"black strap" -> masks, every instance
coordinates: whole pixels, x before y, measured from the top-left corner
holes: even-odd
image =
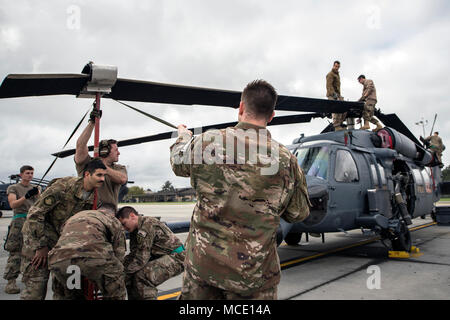
[[[68,139],[64,145],[62,149],[64,149],[73,136],[76,132],[80,126],[91,109],[91,107],[89,107],[89,108],[70,135]],[[39,186],[43,180],[48,173],[51,169],[55,163],[58,158],[58,157],[55,156],[55,158],[42,177],[38,184]]]
[[[115,101],[121,104],[138,112],[157,121],[175,129],[178,127],[160,118],[147,113],[141,110],[131,106],[118,100],[112,99]]]

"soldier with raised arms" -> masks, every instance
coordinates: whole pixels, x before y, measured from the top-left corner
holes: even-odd
[[[21,181],[15,185],[10,185],[7,189],[8,202],[14,213],[12,220],[8,229],[8,234],[4,246],[5,250],[9,252],[9,254],[3,278],[8,281],[7,285],[5,287],[5,292],[9,294],[16,294],[20,292],[19,288],[16,284],[16,280],[20,273],[21,253],[23,243],[22,228],[29,210],[37,199],[40,193],[40,187],[31,184],[34,173],[34,168],[28,165],[25,165],[20,168],[20,173]]]
[[[98,190],[98,194],[100,202],[111,203],[117,207],[120,187],[127,182],[128,177],[126,167],[116,163],[118,161],[120,153],[117,145],[117,141],[112,139],[107,140],[101,140],[99,143],[99,156],[106,167],[105,183]],[[76,152],[74,156],[74,159],[78,175],[81,176],[86,165],[92,158],[88,153],[88,148],[87,144],[95,127],[95,117],[101,118],[101,112],[94,108],[92,112],[91,112],[88,124],[78,139],[76,145]]]
[[[290,222],[303,221],[309,214],[309,201],[305,177],[295,156],[285,147],[274,140],[266,128],[267,124],[272,120],[277,99],[277,94],[273,86],[263,80],[257,80],[248,84],[242,93],[238,115],[239,122],[236,126],[225,129],[208,131],[198,136],[192,141],[192,133],[183,125],[178,126],[179,139],[170,147],[172,169],[177,176],[189,177],[198,199],[192,217],[186,248],[185,271],[180,299],[277,299],[277,288],[280,281],[281,272],[279,259],[276,247],[276,234],[280,221],[280,217]]]

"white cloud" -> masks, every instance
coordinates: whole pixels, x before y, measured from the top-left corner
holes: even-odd
[[[341,60],[342,93],[347,100],[359,99],[362,87],[355,79],[361,73],[374,80],[378,93],[378,106],[387,113],[396,112],[415,134],[422,131],[415,123],[423,117],[431,122],[435,112],[439,114],[436,126],[446,142],[450,140],[450,134],[447,130],[449,74],[448,52],[450,47],[450,6],[447,1],[306,1],[288,0],[281,3],[272,1],[132,1],[73,1],[42,2],[19,0],[2,3],[0,11],[0,77],[12,73],[79,73],[87,61],[118,66],[119,77],[234,90],[241,90],[251,79],[262,78],[272,83],[280,94],[325,98],[325,76],[334,60]],[[1,153],[0,180],[14,172],[25,162],[36,165],[36,177],[46,169],[52,158],[49,154],[59,149],[90,104],[90,100],[65,96],[0,100],[0,147]],[[129,166],[130,179],[143,186],[158,189],[166,179],[174,181],[176,186],[189,185],[189,179],[175,177],[170,168],[167,154],[173,140],[122,148],[120,162]],[[102,136],[124,139],[173,130],[110,101],[104,99],[101,106],[104,111],[101,128]],[[237,111],[229,108],[217,108],[130,103],[135,106],[175,124],[182,122],[190,127],[237,120]],[[326,119],[316,119],[311,123],[270,128],[274,137],[287,145],[301,133],[312,134],[320,132],[327,124]],[[74,174],[73,159],[59,159],[49,177]],[[68,19],[73,18],[73,12],[66,12],[71,5],[79,8],[79,29],[68,28]],[[76,136],[67,148],[74,148]]]

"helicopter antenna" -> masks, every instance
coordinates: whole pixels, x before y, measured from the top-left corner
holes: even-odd
[[[433,132],[434,127],[436,120],[437,116],[437,112],[434,117],[434,120],[431,128],[430,135],[431,136]]]

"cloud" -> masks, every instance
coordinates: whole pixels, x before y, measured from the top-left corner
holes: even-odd
[[[422,128],[413,124],[423,117],[431,123],[435,112],[439,115],[435,128],[440,131],[445,143],[450,137],[447,127],[448,112],[449,64],[447,54],[449,50],[450,6],[447,1],[300,1],[288,0],[281,3],[270,1],[137,1],[90,1],[80,0],[49,2],[19,0],[2,3],[0,10],[0,77],[13,73],[79,73],[87,61],[118,66],[119,77],[233,90],[241,90],[251,79],[262,78],[272,83],[280,94],[325,98],[325,76],[334,60],[341,60],[342,93],[346,99],[355,100],[360,97],[362,89],[356,78],[361,73],[374,80],[378,94],[378,105],[385,113],[396,112],[414,134],[422,133]],[[34,164],[38,177],[52,161],[51,153],[59,150],[83,114],[90,108],[92,100],[61,96],[0,100],[0,146],[1,154],[0,180],[4,180],[24,163]],[[173,140],[122,148],[120,162],[128,166],[130,179],[142,186],[158,190],[167,179],[173,181],[176,187],[189,185],[189,179],[175,177],[171,171],[168,159],[170,146]],[[172,130],[110,100],[103,99],[102,137],[112,137],[120,140]],[[131,104],[175,124],[179,123],[194,126],[237,120],[237,113],[235,109],[136,103]],[[287,145],[302,132],[308,135],[320,132],[327,124],[326,119],[315,119],[310,124],[270,127],[274,138]],[[58,160],[48,177],[76,174],[72,158]],[[79,131],[67,147],[73,149]]]

